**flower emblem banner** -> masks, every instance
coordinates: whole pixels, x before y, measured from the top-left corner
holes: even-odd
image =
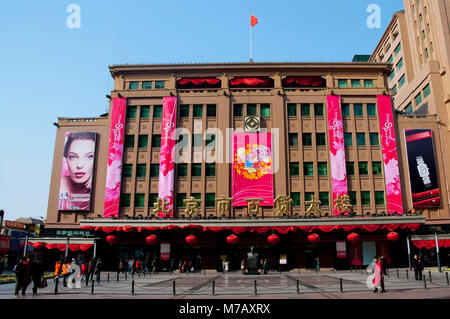
[[[244,199],[255,198],[261,198],[260,206],[273,206],[273,181],[272,158],[272,148],[271,133],[233,133],[233,159],[234,157],[232,176],[232,182],[233,206],[247,206],[248,204]]]
[[[390,96],[384,95],[377,95],[378,108],[378,112],[380,127],[380,134],[382,149],[384,168],[386,187],[386,194],[388,214],[395,214],[393,213],[403,214],[403,207],[399,172],[395,130],[394,126],[392,105]]]
[[[334,206],[335,201],[339,195],[348,195],[348,190],[346,170],[346,163],[344,143],[344,138],[342,116],[341,109],[340,96],[328,95],[327,98],[328,128],[330,147],[330,158],[332,185],[333,211],[334,215],[340,215],[339,208]]]
[[[125,122],[126,98],[113,97],[113,104],[111,112],[109,141],[107,174],[106,183],[104,209],[104,217],[118,217],[120,195],[121,179],[123,152],[124,134]]]
[[[162,211],[158,212],[158,217],[173,217],[174,175],[175,144],[176,140],[175,132],[176,126],[176,117],[177,97],[163,97],[163,107],[162,126],[161,137],[160,160],[159,187],[158,194],[158,198],[167,202],[167,205],[162,205],[168,213],[167,214]]]

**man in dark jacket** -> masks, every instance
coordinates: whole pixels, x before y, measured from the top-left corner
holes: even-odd
[[[33,283],[33,289],[32,287],[33,295],[37,295],[37,291],[42,281],[43,274],[43,270],[42,263],[40,259],[37,259],[39,260],[33,262],[31,266],[31,275]]]
[[[19,292],[21,289],[24,283],[25,277],[25,265],[23,264],[23,260],[24,259],[20,258],[15,266],[14,265],[13,271],[15,275],[15,282],[16,284],[15,289],[14,296],[18,296]]]
[[[423,263],[420,258],[419,258],[417,254],[415,254],[413,260],[413,265],[412,265],[414,269],[415,276],[415,280],[422,280],[422,277]]]
[[[86,277],[86,286],[88,285],[89,281],[90,278],[92,282],[94,278],[93,278],[95,267],[94,259],[93,258],[89,261],[88,265]]]

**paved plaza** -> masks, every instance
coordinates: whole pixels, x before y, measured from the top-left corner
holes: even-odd
[[[432,271],[430,283],[428,270],[424,273],[426,277],[426,288],[423,280],[419,281],[414,280],[414,273],[405,269],[394,269],[389,269],[389,276],[385,277],[386,294],[374,294],[366,283],[370,274],[365,270],[359,271],[321,271],[317,273],[304,270],[278,273],[273,271],[266,275],[242,275],[239,271],[226,274],[205,272],[185,274],[173,273],[163,273],[147,275],[135,275],[133,285],[133,276],[121,274],[117,282],[117,273],[102,273],[100,284],[95,283],[93,294],[91,282],[87,287],[83,281],[81,289],[70,289],[58,284],[58,293],[55,295],[55,284],[53,279],[48,279],[48,287],[38,290],[38,296],[32,296],[31,284],[27,290],[27,296],[13,297],[14,283],[0,285],[0,299],[175,299],[230,299],[348,299],[450,299],[450,286],[447,281],[446,274]]]

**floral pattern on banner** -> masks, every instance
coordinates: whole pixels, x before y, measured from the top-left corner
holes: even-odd
[[[111,113],[109,148],[108,153],[108,162],[106,184],[105,192],[104,217],[118,217],[120,195],[123,151],[125,119],[126,103],[126,98],[121,98],[115,97],[113,100],[113,105]]]
[[[234,168],[239,175],[243,175],[247,179],[252,180],[256,180],[267,174],[271,173],[271,166],[272,162],[271,157],[271,152],[269,148],[265,146],[256,144],[248,144],[244,147],[238,148],[235,156],[234,163]]]

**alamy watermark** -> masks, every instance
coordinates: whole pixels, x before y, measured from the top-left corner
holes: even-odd
[[[66,27],[70,29],[77,28],[77,29],[81,28],[81,9],[79,5],[75,4],[71,4],[67,6],[66,12],[71,14],[67,17],[66,22]]]
[[[379,5],[375,4],[371,4],[367,7],[366,11],[367,13],[371,13],[367,18],[366,23],[367,27],[371,29],[377,28],[377,29],[381,28],[381,9]]]

